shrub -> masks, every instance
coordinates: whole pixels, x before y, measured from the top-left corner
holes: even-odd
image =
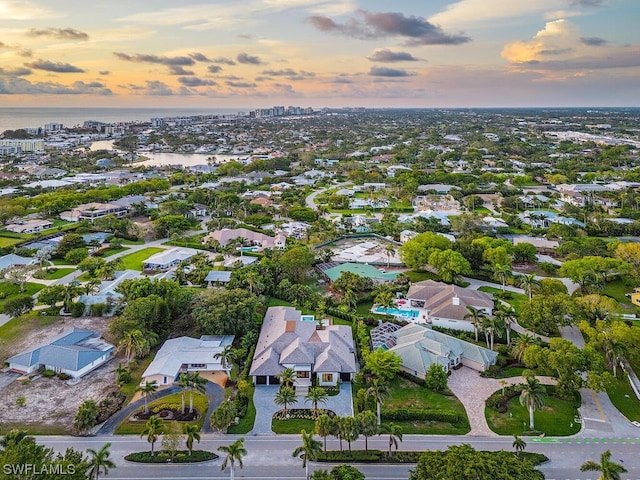
[[[486,406],[497,411],[504,414],[507,410],[507,402],[512,398],[520,395],[523,386],[520,384],[515,385],[511,385],[507,386],[491,395],[486,401]]]
[[[56,372],[54,370],[50,370],[48,369],[43,371],[42,376],[46,378],[52,378],[56,376]]]
[[[18,396],[15,401],[15,405],[19,407],[24,407],[26,404],[26,397],[24,396]]]
[[[443,366],[435,363],[432,363],[429,367],[426,373],[425,383],[426,387],[434,391],[439,392],[443,391],[447,389],[448,375]]]
[[[417,420],[426,421],[432,421],[452,423],[456,423],[461,419],[457,413],[449,411],[438,411],[421,409],[403,408],[398,408],[391,410],[382,410],[381,414],[382,420],[395,421],[413,421]]]
[[[12,317],[18,316],[23,314],[27,312],[32,309],[35,303],[34,299],[30,295],[26,294],[20,294],[6,300],[4,307],[4,313]]]
[[[198,450],[193,450],[190,456],[188,450],[181,450],[176,452],[173,459],[173,463],[196,463],[218,459],[218,455],[210,451]],[[148,451],[143,452],[135,452],[125,456],[125,460],[138,463],[169,463],[169,453],[162,451],[155,452],[155,455]]]
[[[106,304],[104,303],[95,303],[97,304],[92,304],[90,307],[91,315],[94,316],[99,316],[97,317],[103,316],[106,310]]]
[[[98,403],[97,410],[97,423],[101,423],[105,421],[121,408],[126,400],[126,396],[123,392],[112,391]]]
[[[82,302],[75,302],[71,305],[70,312],[73,318],[74,317],[79,317],[83,315],[85,310],[86,305]]]
[[[57,375],[60,380],[68,380],[72,378],[70,375],[63,372],[61,372]]]

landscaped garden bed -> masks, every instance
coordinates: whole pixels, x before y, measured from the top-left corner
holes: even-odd
[[[316,462],[323,462],[338,463],[342,462],[349,463],[355,462],[362,463],[416,463],[425,452],[419,451],[392,451],[391,454],[387,451],[369,449],[368,451],[362,450],[352,450],[350,453],[348,450],[340,451],[331,450],[326,452],[320,452],[316,458]],[[534,465],[539,465],[549,460],[545,455],[539,453],[527,452],[514,453],[514,457],[520,460],[528,460]]]
[[[135,452],[125,456],[125,460],[137,463],[163,464],[170,463],[196,463],[215,460],[220,457],[218,455],[212,452],[203,450],[193,450],[190,455],[188,450],[178,450],[173,455],[169,452],[160,450],[152,453],[151,451]]]

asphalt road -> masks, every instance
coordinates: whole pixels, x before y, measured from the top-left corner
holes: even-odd
[[[629,472],[621,476],[623,480],[640,480],[640,458],[637,454],[640,443],[640,429],[637,437],[617,438],[584,438],[578,444],[576,439],[526,438],[528,451],[544,453],[551,461],[540,467],[548,480],[596,480],[596,472],[579,472],[580,465],[589,459],[598,460],[602,452],[609,449],[613,452],[612,460],[623,463]],[[149,449],[147,442],[139,438],[130,436],[101,436],[88,438],[66,437],[39,437],[38,441],[61,451],[70,446],[80,449],[98,448],[106,442],[112,442],[111,453],[117,465],[106,478],[113,480],[182,479],[229,478],[229,471],[224,472],[220,470],[221,459],[196,465],[138,465],[124,461],[123,456],[130,452]],[[276,436],[245,436],[245,446],[248,452],[243,469],[236,469],[236,477],[247,479],[272,479],[305,478],[301,461],[292,457],[291,453],[300,443],[299,435],[280,435]],[[471,437],[406,435],[401,445],[401,450],[445,450],[448,445],[466,443],[480,450],[512,450],[512,437],[487,438]],[[411,465],[356,465],[369,479],[407,479]],[[233,435],[203,435],[203,440],[195,447],[215,451],[219,445],[227,445],[241,436]],[[383,436],[369,439],[370,448],[387,449],[387,438]],[[339,445],[336,439],[328,439],[328,449],[338,449]],[[312,470],[330,468],[331,464],[314,464]],[[364,440],[353,443],[352,448],[364,449]]]

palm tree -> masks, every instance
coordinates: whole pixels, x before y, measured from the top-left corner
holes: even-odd
[[[230,366],[233,347],[230,343],[224,347],[222,351],[215,354],[213,359],[220,359],[222,368],[224,369],[230,381],[231,377]]]
[[[626,473],[627,471],[623,466],[610,460],[611,458],[611,451],[607,450],[601,454],[600,463],[590,460],[584,463],[581,467],[581,471],[594,471],[601,472],[601,474],[598,478],[598,480],[620,480],[621,476],[621,473]]]
[[[334,434],[336,428],[334,420],[326,414],[322,414],[316,419],[315,426],[315,433],[322,437],[323,437],[323,449],[326,453],[326,437]]]
[[[350,416],[346,416],[341,419],[339,426],[342,439],[346,440],[348,443],[349,452],[351,455],[351,443],[357,440],[359,436],[360,432],[360,427],[359,423],[355,418]]]
[[[301,458],[303,463],[303,468],[305,468],[305,478],[309,480],[309,463],[316,460],[318,455],[321,451],[322,447],[321,443],[313,438],[313,433],[307,433],[304,429],[301,431],[302,439],[302,445],[297,447],[291,455],[296,458]]]
[[[379,434],[379,428],[377,422],[377,418],[375,414],[369,410],[365,410],[357,415],[357,418],[360,424],[360,430],[362,434],[365,438],[365,451],[368,451],[368,437]]]
[[[279,380],[281,385],[285,387],[293,387],[296,377],[296,373],[294,369],[289,367],[290,368],[286,368],[276,376]]]
[[[26,431],[20,431],[14,429],[7,433],[0,441],[0,447],[5,448],[19,444],[22,441],[29,438]]]
[[[297,400],[295,393],[292,387],[282,387],[275,395],[274,399],[274,403],[279,406],[283,406],[283,415],[286,419],[288,405],[296,404]]]
[[[514,440],[512,444],[513,447],[516,451],[519,457],[520,453],[524,451],[527,445],[525,441],[518,436],[518,435],[514,434]]]
[[[493,268],[493,274],[495,278],[502,282],[502,291],[505,292],[506,288],[506,280],[513,275],[509,265],[496,264]]]
[[[511,349],[511,355],[520,362],[522,361],[525,352],[527,348],[533,345],[539,345],[540,343],[539,339],[529,334],[522,334],[515,340],[513,345]]]
[[[158,387],[157,383],[155,380],[151,382],[146,381],[145,384],[136,388],[136,392],[141,392],[144,399],[145,409],[145,413],[149,413],[148,402],[148,397],[157,391]]]
[[[389,423],[382,426],[381,433],[389,434],[389,447],[388,452],[390,457],[391,453],[392,445],[397,452],[399,444],[403,440],[402,427],[393,423]]]
[[[248,453],[244,446],[244,438],[240,438],[228,446],[222,446],[218,447],[218,451],[226,454],[220,469],[224,471],[229,464],[230,466],[230,479],[234,480],[235,476],[234,471],[235,463],[237,462],[240,468],[243,468],[243,458]]]
[[[496,335],[498,338],[502,338],[502,334],[506,328],[505,322],[502,316],[497,315],[493,316],[487,317],[484,323],[484,330],[489,333],[490,341],[490,349],[493,350],[494,348],[494,340]]]
[[[186,445],[190,456],[192,453],[194,439],[199,443],[201,438],[199,431],[200,429],[198,425],[185,423],[183,426],[183,432],[187,437],[186,441]]]
[[[187,373],[183,372],[179,374],[177,385],[181,390],[181,413],[184,414],[186,406],[185,395],[186,391],[190,386],[190,379]]]
[[[470,321],[474,328],[475,337],[475,341],[478,342],[478,334],[479,326],[481,326],[483,321],[487,316],[484,310],[468,305],[470,306],[465,306],[469,312],[462,318],[467,321]]]
[[[132,329],[124,333],[123,336],[118,345],[118,350],[124,350],[128,363],[130,362],[134,354],[143,350],[148,342],[141,330],[137,329]]]
[[[527,376],[526,381],[520,395],[520,405],[526,405],[529,411],[530,421],[530,429],[535,430],[534,421],[534,411],[544,406],[544,399],[546,395],[546,389],[534,376]]]
[[[539,285],[539,281],[536,279],[534,274],[523,274],[518,276],[516,280],[518,286],[523,289],[528,296],[529,302],[531,302],[533,295],[533,288],[537,285]]]
[[[394,245],[390,244],[388,244],[385,248],[384,250],[387,257],[387,268],[391,267],[390,266],[390,257],[396,253],[396,251]]]
[[[375,378],[371,382],[370,386],[366,389],[366,395],[373,398],[376,403],[377,423],[379,427],[381,424],[381,407],[388,393],[388,387],[383,383],[381,383],[379,379]]]
[[[511,325],[515,322],[516,318],[516,314],[514,309],[510,306],[500,303],[494,312],[494,316],[500,318],[501,322],[504,326],[506,332],[507,346],[511,346]]]
[[[317,418],[319,410],[317,405],[327,403],[328,395],[325,389],[321,387],[313,387],[309,389],[308,394],[304,397],[305,402],[309,402],[313,404],[314,410],[314,416]]]
[[[140,436],[142,437],[146,435],[147,440],[151,445],[151,452],[154,456],[154,445],[162,431],[164,422],[161,418],[157,417],[150,417],[147,422],[143,431]]]
[[[116,464],[110,459],[110,450],[111,443],[106,443],[97,451],[90,449],[86,449],[89,456],[88,462],[89,464],[89,469],[87,473],[90,480],[98,480],[100,473],[108,474],[110,468],[116,468]]]
[[[195,372],[187,374],[189,378],[190,399],[190,403],[189,412],[193,414],[193,391],[203,394],[206,392],[205,384],[209,381],[199,376],[199,372]]]

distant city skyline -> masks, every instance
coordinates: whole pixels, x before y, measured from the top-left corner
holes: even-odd
[[[7,107],[88,107],[259,108],[273,105],[396,107],[640,106],[640,2],[635,0],[353,0],[184,0],[178,3],[165,0],[90,2],[74,0],[53,3],[42,0],[0,0],[0,105]]]

